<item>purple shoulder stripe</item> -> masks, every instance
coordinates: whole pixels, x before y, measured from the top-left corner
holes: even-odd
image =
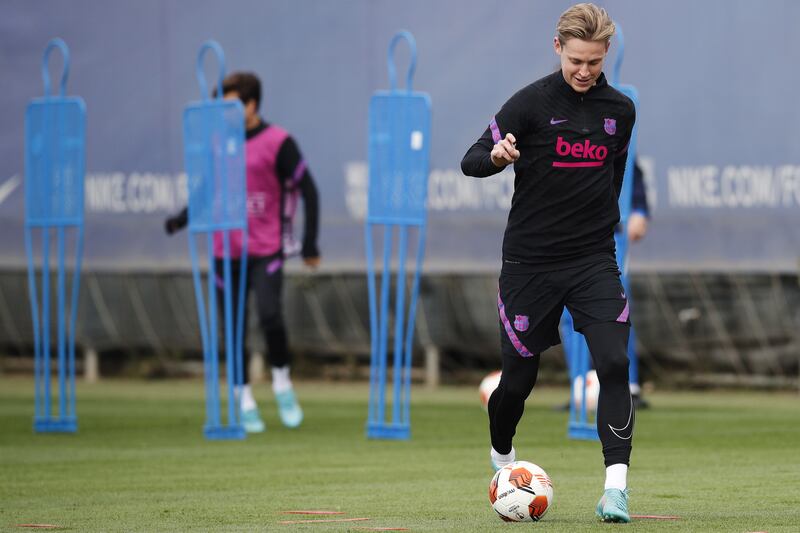
[[[489,125],[492,134],[493,142],[498,143],[502,138],[499,128],[496,121],[495,117],[493,117]]]
[[[291,187],[296,187],[299,183],[303,176],[307,168],[307,164],[306,164],[305,160],[301,160],[297,165],[293,174],[291,182]]]
[[[291,218],[294,217],[297,207],[299,191],[297,189],[301,180],[307,169],[307,165],[304,159],[299,161],[294,171],[291,179],[288,184],[284,202],[284,217],[288,220],[288,224],[291,225]]]

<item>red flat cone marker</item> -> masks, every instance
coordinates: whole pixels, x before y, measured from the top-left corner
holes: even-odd
[[[641,519],[664,520],[679,520],[680,518],[679,516],[663,515],[650,515],[630,514],[631,518]]]
[[[324,519],[294,520],[290,520],[280,521],[277,523],[284,525],[301,524],[324,523],[352,522],[365,521],[371,520],[369,518],[363,517],[361,518],[352,518],[330,519]]]

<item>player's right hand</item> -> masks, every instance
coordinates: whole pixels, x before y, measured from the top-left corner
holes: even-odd
[[[188,208],[183,210],[177,215],[168,217],[165,221],[164,226],[165,231],[169,236],[180,230],[184,228],[188,225]]]
[[[167,235],[171,235],[178,231],[181,227],[179,217],[169,217],[165,220],[164,227],[165,231]]]
[[[515,162],[520,156],[520,152],[515,148],[516,140],[513,134],[507,133],[504,139],[500,140],[493,148],[490,155],[493,164],[498,167],[504,167]]]

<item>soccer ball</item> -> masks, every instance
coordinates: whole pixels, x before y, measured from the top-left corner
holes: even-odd
[[[503,521],[514,522],[520,522],[539,521],[553,503],[553,485],[547,473],[541,468],[533,463],[522,461],[516,461],[498,470],[491,481],[489,488],[489,499],[495,511]]]
[[[498,387],[501,376],[501,371],[494,371],[484,377],[480,384],[479,389],[481,403],[484,409],[488,409],[488,401],[493,391]]]
[[[586,373],[586,408],[587,412],[592,412],[596,411],[599,397],[600,387],[599,381],[595,370],[591,370]],[[581,410],[581,403],[583,399],[584,383],[583,376],[578,375],[573,382],[573,401],[576,411]]]

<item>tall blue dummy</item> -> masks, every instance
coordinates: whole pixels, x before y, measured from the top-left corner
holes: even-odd
[[[75,405],[75,332],[83,242],[84,218],[84,190],[86,131],[86,109],[82,98],[65,96],[69,67],[69,49],[62,39],[53,39],[47,45],[41,62],[45,96],[32,100],[26,109],[25,126],[25,240],[28,268],[28,278],[34,340],[35,403],[34,432],[77,432],[77,419]],[[63,56],[63,66],[57,95],[52,95],[49,71],[49,55],[57,47]],[[50,319],[56,316],[57,393],[54,407],[52,390]],[[41,235],[41,291],[37,289],[34,253],[34,230]],[[56,264],[55,311],[51,306],[51,235],[55,232]],[[69,302],[66,279],[68,241],[74,242],[74,260]]]
[[[244,110],[240,102],[223,100],[222,82],[225,72],[224,53],[216,41],[208,41],[202,45],[198,54],[196,71],[202,99],[186,106],[183,118],[184,147],[189,199],[189,242],[204,358],[207,416],[203,434],[210,440],[243,439],[246,435],[240,419],[240,410],[236,386],[243,382],[243,345],[247,242]],[[218,307],[222,308],[227,391],[227,423],[223,423],[221,413]],[[210,99],[203,68],[205,54],[210,51],[216,54],[219,67],[215,98]],[[232,287],[231,239],[234,234],[241,240],[240,287]],[[198,237],[205,242],[207,275],[203,281],[201,262],[197,244]],[[238,291],[235,301],[237,308],[234,316],[234,290]],[[218,273],[216,262],[222,265],[222,274]],[[207,291],[204,296],[204,281]]]
[[[424,250],[427,219],[426,206],[430,144],[431,103],[428,94],[412,91],[412,80],[416,63],[416,43],[411,33],[402,30],[392,38],[388,50],[389,91],[377,91],[371,99],[369,113],[369,179],[368,208],[365,230],[371,341],[370,398],[366,433],[368,438],[383,439],[410,439],[410,378],[415,315]],[[394,57],[395,46],[404,39],[411,50],[405,90],[398,88]],[[387,404],[390,311],[390,294],[393,284],[395,305],[394,318],[391,418],[387,412]],[[380,298],[376,289],[376,264],[373,248],[373,236],[383,226],[383,248]],[[407,254],[414,251],[409,242],[410,228],[417,229],[416,258],[410,294],[406,295]],[[398,236],[396,281],[392,284],[393,236],[396,229]],[[406,296],[410,301],[406,316]]]
[[[574,331],[572,317],[565,309],[561,322],[561,333],[572,386],[568,427],[568,437],[573,439],[590,440],[599,440],[596,424],[593,415],[587,407],[588,396],[586,392],[589,378],[576,380],[579,376],[586,376],[591,367],[589,350],[583,335]],[[628,294],[627,268],[628,243],[627,225],[631,210],[634,168],[636,157],[638,120],[634,125],[629,146],[622,188],[619,199],[620,223],[615,235],[616,255],[619,268],[622,275],[622,282]],[[620,72],[624,56],[624,38],[621,27],[617,24],[615,33],[617,50],[612,73],[611,85],[631,99],[638,111],[639,103],[638,92],[634,86],[619,84]],[[583,390],[579,392],[573,389],[577,386],[582,386]],[[577,396],[581,401],[573,401]]]

